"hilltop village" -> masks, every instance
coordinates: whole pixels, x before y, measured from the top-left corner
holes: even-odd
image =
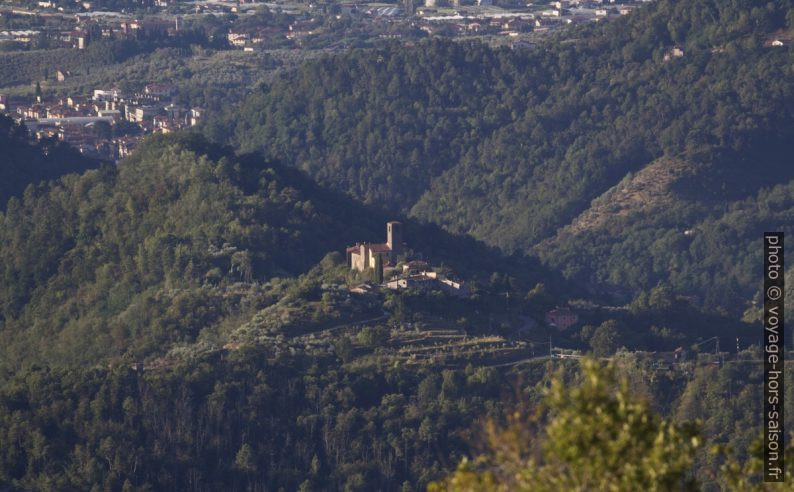
[[[0,95],[0,109],[20,123],[25,125],[30,133],[39,140],[52,138],[68,143],[86,156],[111,161],[118,161],[131,153],[144,136],[155,133],[169,133],[198,124],[204,111],[199,107],[187,108],[175,102],[177,86],[171,83],[149,83],[139,92],[126,93],[116,88],[93,90],[92,96],[84,97],[75,95],[59,98],[49,98],[40,94],[33,99]],[[58,70],[55,75],[60,81],[72,76],[71,72]]]
[[[472,294],[467,281],[435,271],[424,255],[409,248],[405,241],[403,224],[398,221],[389,221],[386,225],[386,241],[382,243],[357,243],[346,248],[347,264],[351,271],[357,272],[370,279],[351,288],[350,292],[358,294],[372,294],[382,289],[427,291],[438,290],[454,297],[467,298]],[[545,313],[543,320],[546,326],[561,331],[566,331],[576,326],[579,322],[579,317],[575,311],[566,306],[562,307],[558,306]]]
[[[465,281],[451,278],[433,270],[428,261],[419,254],[411,253],[403,239],[403,223],[396,221],[391,221],[386,224],[386,243],[358,243],[346,249],[347,263],[351,270],[370,274],[372,281],[355,286],[351,291],[357,293],[366,293],[382,288],[397,290],[405,289],[430,290],[438,289],[453,296],[464,298],[469,296],[469,288]]]
[[[350,294],[372,296],[385,290],[399,291],[410,290],[421,292],[440,291],[459,299],[469,299],[472,293],[466,281],[435,271],[428,260],[420,253],[412,251],[405,241],[403,223],[396,221],[386,223],[386,240],[382,243],[357,243],[346,248],[347,267],[352,271],[370,279],[349,289]],[[569,305],[553,307],[535,319],[526,313],[518,317],[523,324],[510,335],[494,336],[491,326],[487,335],[470,339],[483,347],[492,344],[490,356],[506,365],[520,364],[536,358],[576,359],[583,357],[582,350],[568,348],[582,322],[581,314],[586,319],[593,319],[593,306],[579,313]],[[634,355],[650,362],[656,370],[691,370],[692,364],[711,364],[728,359],[734,355],[719,351],[719,337],[712,337],[694,345],[690,349],[680,346],[670,350],[647,351],[633,350]],[[446,326],[443,320],[435,319],[436,326],[426,318],[420,344],[414,339],[411,346],[400,350],[411,352],[410,363],[421,361],[422,346],[435,344],[434,358],[440,353],[449,362],[455,359],[448,353],[455,344],[467,339],[469,335],[458,327]],[[383,319],[379,317],[352,324],[363,326]],[[701,347],[708,350],[699,355]],[[542,338],[549,335],[548,343]]]

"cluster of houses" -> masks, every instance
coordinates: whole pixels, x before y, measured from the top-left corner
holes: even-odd
[[[231,46],[251,50],[256,46],[261,46],[271,40],[285,36],[285,32],[280,29],[272,27],[258,27],[254,28],[234,28],[230,29],[227,35],[227,40]]]
[[[455,8],[467,5],[467,0],[425,0],[425,6],[415,10],[422,20],[421,29],[431,35],[449,36],[483,34],[496,34],[516,36],[523,32],[543,32],[571,24],[579,24],[617,17],[631,13],[638,3],[651,0],[626,1],[618,3],[606,0],[557,0],[541,9],[515,9],[496,13],[492,10],[469,14],[457,10],[454,15],[442,14],[438,8],[446,6]],[[475,0],[477,5],[484,6],[491,5],[493,0]]]
[[[432,270],[427,262],[420,260],[414,260],[403,264],[402,267],[392,279],[385,283],[386,287],[393,290],[412,289],[423,291],[436,290],[440,290],[452,296],[464,298],[469,296],[469,290],[467,285],[464,281],[449,278]]]
[[[541,8],[535,7],[502,5],[503,9],[488,9],[466,8],[470,6],[491,6],[494,0],[424,0],[424,6],[415,6],[414,0],[403,0],[398,6],[382,7],[371,7],[366,4],[349,4],[334,6],[337,19],[346,16],[371,19],[376,24],[385,23],[394,27],[402,25],[423,31],[432,36],[444,36],[501,35],[516,36],[528,32],[543,32],[570,24],[583,23],[627,15],[639,4],[650,0],[624,0],[616,3],[616,0],[557,0]],[[227,40],[231,46],[250,51],[265,48],[275,40],[284,38],[298,42],[307,37],[318,34],[323,31],[321,18],[305,15],[297,15],[287,29],[272,27],[233,27],[228,30]],[[398,29],[395,34],[380,36],[401,38]],[[448,8],[464,8],[450,13]],[[520,44],[515,47],[532,47]]]
[[[407,249],[403,240],[403,230],[401,222],[391,221],[387,223],[387,238],[385,243],[359,243],[346,249],[347,265],[354,271],[372,273],[373,283],[364,283],[350,290],[355,293],[369,293],[382,288],[396,290],[413,289],[426,291],[431,290],[440,290],[457,297],[469,297],[469,287],[464,281],[447,277],[433,270],[427,260],[406,258]]]
[[[153,83],[145,86],[142,92],[128,95],[117,89],[96,89],[90,97],[69,96],[65,98],[46,100],[39,96],[34,101],[16,100],[0,95],[0,110],[4,111],[26,126],[30,132],[40,138],[56,138],[73,146],[85,155],[107,160],[116,160],[126,157],[135,147],[143,135],[154,133],[168,133],[197,124],[202,116],[202,108],[186,108],[172,102],[177,90],[175,85],[168,83]],[[121,122],[126,122],[126,127],[122,132],[115,129]]]
[[[309,13],[282,9],[281,13],[291,17],[289,26],[254,25],[227,20],[227,32],[226,39],[231,47],[249,51],[281,45],[285,40],[290,40],[301,46],[303,39],[324,32],[323,18],[329,16],[355,18],[371,24],[379,33],[385,25],[391,34],[380,34],[381,37],[401,37],[403,33],[419,29],[430,35],[455,36],[489,35],[498,34],[516,36],[530,31],[539,33],[567,25],[607,19],[628,14],[639,4],[653,0],[556,0],[542,6],[516,0],[402,0],[394,6],[382,6],[365,3],[339,4],[311,3]],[[150,39],[174,36],[179,34],[182,12],[149,17],[142,19],[104,17],[83,13],[75,14],[73,29],[0,31],[0,42],[4,39],[28,44],[45,36],[49,47],[68,47],[83,49],[97,38],[119,38]],[[241,14],[254,12],[240,1],[236,7],[209,1],[194,2],[195,14],[232,12]],[[42,9],[57,8],[48,1],[39,3]],[[169,0],[158,0],[157,6],[167,8]],[[94,6],[90,5],[84,10],[92,10]]]
[[[22,29],[16,30],[6,30],[0,31],[0,42],[13,42],[25,45],[33,43],[42,32],[38,30]]]
[[[374,243],[362,242],[346,248],[347,265],[351,270],[370,274],[373,281],[360,284],[350,289],[351,293],[364,294],[372,294],[382,289],[401,290],[411,289],[422,291],[440,290],[454,297],[467,298],[470,294],[469,286],[465,281],[448,277],[434,270],[428,261],[422,258],[412,258],[403,239],[403,224],[397,221],[391,221],[386,223],[386,241],[382,243]],[[550,327],[563,331],[567,330],[578,324],[580,318],[570,307],[557,307],[547,312],[544,321]]]
[[[227,40],[230,45],[234,47],[241,48],[245,51],[254,51],[256,48],[265,47],[284,39],[298,41],[306,37],[317,34],[321,31],[322,23],[320,19],[315,17],[296,16],[287,28],[283,28],[268,26],[240,27],[231,27],[227,35]]]
[[[103,38],[114,39],[153,39],[174,36],[178,33],[180,27],[179,16],[169,19],[152,17],[144,19],[131,19],[103,21],[98,17],[77,14],[69,22],[72,28],[62,29],[67,20],[62,18],[60,23],[52,27],[45,27],[23,30],[8,30],[0,31],[0,41],[11,41],[25,45],[31,45],[37,42],[46,42],[47,48],[64,48],[85,49],[92,41]],[[0,11],[0,17],[14,14],[7,11]]]

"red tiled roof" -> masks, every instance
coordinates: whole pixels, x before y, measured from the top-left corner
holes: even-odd
[[[436,279],[433,278],[423,274],[419,274],[417,275],[413,275],[408,277],[409,282],[410,281],[423,282],[434,282]]]
[[[375,253],[381,253],[390,252],[391,248],[387,245],[389,244],[381,243],[379,244],[373,244],[369,245],[370,250]]]

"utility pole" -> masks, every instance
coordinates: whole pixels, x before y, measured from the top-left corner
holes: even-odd
[[[550,358],[553,358],[552,349],[552,337],[553,336],[549,335],[549,354]]]
[[[715,353],[715,354],[719,354],[719,339],[718,337],[714,337],[716,338]]]

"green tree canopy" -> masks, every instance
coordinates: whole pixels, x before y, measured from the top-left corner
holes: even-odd
[[[618,376],[612,364],[604,366],[592,360],[583,360],[581,381],[573,385],[564,383],[560,376],[554,379],[544,401],[543,412],[526,417],[527,411],[518,411],[509,417],[507,426],[502,427],[491,421],[485,429],[485,452],[473,461],[464,460],[455,472],[443,481],[431,484],[430,492],[499,491],[523,492],[604,490],[632,492],[638,490],[658,491],[675,490],[695,490],[696,485],[691,478],[696,452],[702,445],[697,426],[691,423],[676,424],[653,413],[647,403],[633,394],[626,379]]]

